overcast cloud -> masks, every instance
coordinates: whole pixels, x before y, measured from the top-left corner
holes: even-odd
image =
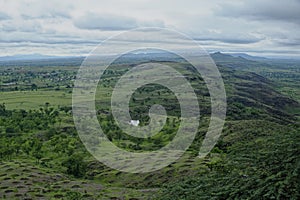
[[[219,14],[224,16],[231,17],[241,17],[246,18],[250,20],[258,20],[275,21],[291,23],[295,23],[300,25],[300,13],[299,15],[300,7],[300,0],[287,0],[274,2],[274,0],[253,0],[245,2],[241,1],[240,3],[233,4],[227,3],[221,4]]]
[[[2,12],[0,12],[0,20],[7,20],[11,18],[6,14],[7,13]]]
[[[255,55],[277,55],[298,56],[300,52],[300,0],[277,1],[269,0],[251,0],[247,1],[235,0],[222,1],[218,0],[205,1],[197,0],[189,0],[185,1],[177,0],[112,0],[108,1],[94,0],[81,1],[77,0],[54,0],[50,1],[28,0],[11,1],[7,0],[0,0],[0,43],[1,51],[0,56],[18,54],[39,53],[53,55],[84,55],[95,48],[98,43],[107,38],[122,31],[140,27],[166,27],[182,32],[193,38],[209,51],[240,52],[249,52]]]

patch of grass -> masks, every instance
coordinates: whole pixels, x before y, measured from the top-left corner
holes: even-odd
[[[20,91],[6,92],[2,92],[0,96],[0,102],[5,102],[6,105],[8,109],[27,109],[25,110],[33,109],[37,109],[44,106],[46,102],[50,103],[50,105],[54,106],[58,106],[71,105],[71,94],[67,93],[63,91],[55,91],[40,90],[36,91]]]

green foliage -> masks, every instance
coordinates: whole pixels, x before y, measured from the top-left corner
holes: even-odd
[[[84,176],[86,171],[87,165],[84,160],[84,155],[79,153],[75,153],[77,154],[73,154],[66,159],[62,164],[63,166],[67,168],[67,173],[74,176],[75,177],[82,177]]]
[[[300,138],[296,131],[283,133],[274,131],[271,135],[258,137],[251,140],[239,142],[227,148],[227,156],[220,160],[213,160],[207,163],[211,171],[198,177],[189,177],[185,178],[181,181],[171,184],[167,184],[158,197],[160,199],[262,199],[300,199],[300,165],[299,150]]]
[[[79,192],[74,191],[70,191],[66,193],[65,198],[68,200],[79,200],[84,199],[82,194]]]

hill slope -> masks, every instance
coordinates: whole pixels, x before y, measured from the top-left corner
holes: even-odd
[[[17,83],[32,77],[31,81],[38,86],[37,91],[14,91],[26,97],[26,101],[37,102],[28,109],[7,109],[4,103],[8,105],[11,98],[11,92],[1,92],[0,103],[0,155],[1,163],[0,172],[1,186],[0,191],[3,199],[12,197],[23,199],[30,189],[29,197],[59,198],[66,194],[93,199],[97,198],[108,199],[177,199],[225,199],[262,198],[295,199],[299,198],[299,120],[297,116],[300,106],[297,101],[281,93],[278,89],[278,82],[252,72],[240,70],[251,66],[260,67],[261,63],[226,56],[224,61],[221,55],[216,54],[219,59],[217,63],[223,77],[228,98],[228,108],[226,122],[221,139],[210,154],[202,160],[197,157],[198,151],[207,129],[210,113],[210,101],[209,94],[202,78],[186,63],[178,63],[168,59],[164,63],[172,66],[179,71],[183,72],[194,88],[198,97],[202,116],[197,136],[194,142],[183,157],[161,170],[144,174],[130,174],[111,169],[94,159],[86,150],[79,139],[72,120],[70,100],[62,103],[62,99],[70,99],[70,88],[76,68],[57,67],[55,62],[48,63],[51,67],[31,67],[13,70],[8,68],[0,68],[1,72],[8,80],[13,79]],[[164,105],[173,118],[163,130],[150,139],[142,140],[132,138],[121,132],[114,122],[109,109],[111,92],[118,78],[130,68],[150,58],[140,57],[136,60],[127,59],[126,63],[118,62],[110,67],[99,85],[96,105],[99,122],[112,142],[121,148],[132,151],[151,151],[167,144],[176,135],[177,122],[175,117],[180,109],[173,94],[164,88],[156,86],[146,86],[136,91],[130,103],[133,115],[140,117],[147,121],[148,106],[157,103]],[[21,97],[14,100],[15,105],[22,105]],[[25,181],[29,184],[23,188],[17,187]],[[56,93],[62,94],[57,96],[55,104],[51,102]],[[30,174],[35,175],[25,180],[20,180]],[[61,176],[59,180],[51,180],[57,175]],[[41,103],[41,95],[46,102]],[[23,171],[26,166],[29,171]],[[49,184],[43,182],[47,179]],[[161,62],[161,56],[157,62]]]

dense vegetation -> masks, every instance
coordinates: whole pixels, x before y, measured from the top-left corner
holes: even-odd
[[[199,99],[202,117],[197,137],[187,152],[176,162],[161,170],[144,174],[129,174],[110,169],[97,161],[87,152],[79,139],[73,124],[71,102],[71,94],[77,67],[56,67],[50,62],[49,66],[0,66],[0,91],[0,198],[33,199],[39,198],[90,199],[240,199],[299,199],[300,139],[299,118],[300,114],[299,93],[299,63],[264,63],[216,54],[212,56],[216,61],[224,79],[228,98],[227,118],[222,137],[211,153],[203,159],[197,158],[197,154],[208,125],[210,112],[210,96],[200,75],[195,75],[192,68],[185,63],[178,63],[171,59],[164,63],[170,65],[185,75],[191,83]],[[140,119],[142,124],[147,124],[149,119],[147,112],[152,104],[164,104],[168,114],[167,123],[159,133],[148,139],[138,139],[121,132],[115,123],[109,108],[111,92],[118,78],[140,61],[118,61],[105,72],[105,78],[99,83],[96,98],[96,104],[98,119],[108,138],[118,146],[130,151],[151,151],[166,145],[174,136],[178,127],[180,114],[178,102],[171,91],[159,85],[151,84],[138,89],[130,99],[131,117]]]

